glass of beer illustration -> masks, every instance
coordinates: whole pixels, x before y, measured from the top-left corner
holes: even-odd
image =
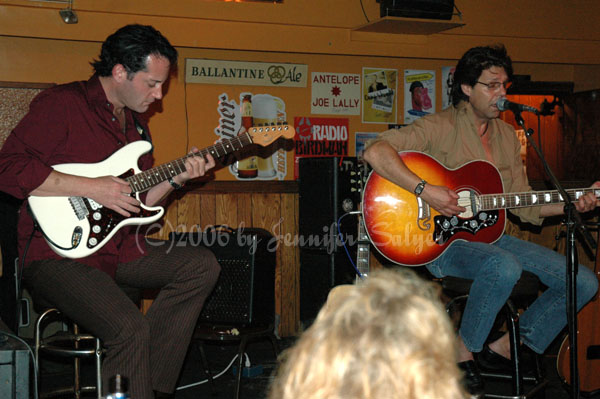
[[[232,165],[233,170],[237,174],[239,178],[244,179],[256,178],[258,174],[258,164],[257,159],[261,158],[257,156],[249,156],[249,157],[239,161]]]

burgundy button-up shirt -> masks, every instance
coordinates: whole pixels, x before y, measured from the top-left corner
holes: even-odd
[[[134,123],[134,112],[126,109],[126,132],[122,131],[119,121],[113,115],[113,105],[109,103],[98,78],[95,74],[87,81],[75,82],[50,88],[39,94],[31,103],[29,112],[11,133],[0,151],[0,190],[19,198],[27,198],[30,192],[42,184],[52,171],[51,166],[66,163],[97,163],[107,158],[116,151],[131,142],[142,139]],[[118,263],[134,260],[145,253],[144,238],[136,232],[136,226],[126,226],[118,231],[102,248],[93,254],[77,260],[114,276]],[[61,258],[46,243],[40,232],[36,231],[26,255],[26,264],[40,259]],[[23,251],[34,227],[32,219],[27,210],[27,200],[20,209],[18,233],[19,253],[23,257]],[[132,166],[137,163],[141,171],[150,168],[153,162],[152,154],[145,154],[138,159],[131,159]],[[135,112],[135,117],[150,138],[147,123]]]

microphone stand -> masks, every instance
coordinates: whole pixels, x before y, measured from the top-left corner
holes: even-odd
[[[592,249],[596,249],[596,242],[583,223],[569,195],[561,185],[549,166],[543,154],[532,138],[533,130],[526,127],[520,111],[513,111],[517,122],[524,130],[529,143],[534,149],[542,162],[545,171],[554,186],[562,197],[565,203],[564,207],[566,216],[566,236],[567,242],[566,249],[567,323],[569,332],[570,350],[571,399],[580,399],[580,394],[579,379],[577,357],[577,301],[576,278],[578,270],[578,258],[577,249],[575,243],[575,232],[578,228]]]

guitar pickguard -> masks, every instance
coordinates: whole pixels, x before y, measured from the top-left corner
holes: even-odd
[[[120,223],[127,218],[120,214],[110,209],[106,208],[92,200],[88,198],[83,198],[88,211],[87,218],[90,228],[89,236],[87,239],[86,244],[88,249],[92,249],[104,241],[119,224]],[[140,208],[140,212],[135,216],[141,218],[149,218],[159,213],[161,211],[154,211]]]
[[[482,211],[470,218],[461,218],[457,216],[445,217],[447,216],[439,215],[434,217],[435,228],[434,231],[434,242],[439,245],[445,245],[457,232],[466,232],[474,235],[483,229],[494,225],[498,222],[499,216],[499,212],[495,210],[493,211]]]

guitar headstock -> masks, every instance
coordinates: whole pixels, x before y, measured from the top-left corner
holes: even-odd
[[[280,137],[283,137],[287,139],[292,139],[295,135],[295,130],[293,127],[286,124],[281,124],[273,124],[261,126],[254,126],[250,128],[247,132],[252,138],[253,143],[263,146],[267,146],[276,140]]]

